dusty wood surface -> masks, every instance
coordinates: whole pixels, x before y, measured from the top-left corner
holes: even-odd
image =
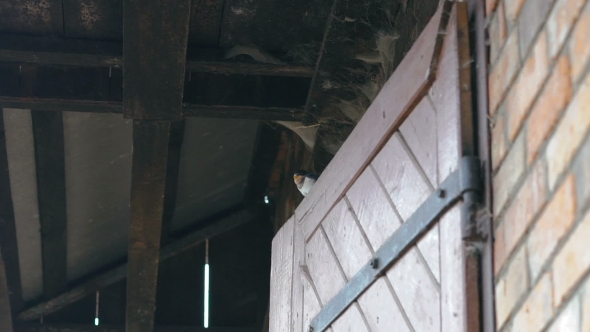
[[[23,64],[48,65],[54,66],[58,65],[78,67],[113,67],[118,68],[123,67],[123,56],[91,54],[23,51],[2,49],[0,52],[0,62]],[[312,77],[314,71],[313,67],[305,66],[282,65],[258,63],[247,63],[231,61],[208,61],[188,60],[185,67],[188,71],[226,75],[230,75],[234,74],[245,75],[282,76],[293,77]]]
[[[9,174],[8,159],[6,141],[6,136],[3,113],[0,113],[0,254],[3,260],[6,272],[5,277],[9,292],[3,295],[10,297],[10,308],[16,313],[23,309],[23,299],[20,272],[20,268],[16,232],[15,218]]]
[[[153,331],[156,292],[164,199],[168,146],[170,131],[170,122],[160,122],[140,120],[134,120],[133,131],[133,153],[130,210],[130,217],[127,290],[126,328],[127,332],[138,331],[144,331],[148,332]]]
[[[127,264],[124,264],[99,275],[71,289],[48,301],[43,302],[28,309],[18,314],[18,320],[23,321],[34,320],[52,313],[73,303],[100,289],[105,288],[127,278]],[[247,210],[241,210],[213,222],[208,226],[193,232],[167,245],[160,250],[160,261],[163,261],[179,254],[203,242],[208,238],[215,237],[249,221],[254,217],[253,213]]]
[[[184,81],[190,5],[190,0],[175,1],[171,0],[163,1],[153,1],[148,3],[127,0],[123,1],[123,29],[124,33],[123,44],[124,109],[124,117],[138,119],[176,119],[181,117],[181,109]]]

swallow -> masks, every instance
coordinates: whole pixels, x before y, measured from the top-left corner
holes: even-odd
[[[294,173],[294,181],[298,189],[304,197],[308,194],[318,178],[318,175],[302,170],[300,170]]]

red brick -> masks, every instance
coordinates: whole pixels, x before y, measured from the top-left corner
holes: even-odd
[[[514,25],[519,14],[523,4],[524,4],[524,0],[507,0],[505,6],[506,13],[506,17],[510,25],[512,26]]]
[[[590,128],[590,75],[588,75],[581,85],[564,114],[548,144],[547,150],[548,162],[548,171],[549,187],[552,189],[555,185],[556,181],[570,163],[576,151],[577,151]]]
[[[524,135],[520,135],[519,137],[510,148],[508,155],[500,167],[493,180],[494,208],[494,215],[498,215],[506,203],[509,197],[513,192],[514,187],[524,171],[525,167]]]
[[[529,262],[532,280],[535,280],[540,273],[543,266],[558,244],[568,232],[571,228],[575,219],[576,212],[575,183],[574,177],[571,174],[557,191],[545,210],[532,230],[527,241],[527,245],[529,256]]]
[[[494,114],[496,109],[501,101],[509,85],[512,81],[518,68],[520,61],[518,43],[518,35],[516,29],[508,38],[501,54],[491,72],[489,78],[490,113]]]
[[[496,277],[501,270],[507,258],[506,246],[505,239],[505,229],[503,221],[495,230],[494,243],[494,272]]]
[[[522,126],[528,110],[532,104],[536,95],[547,77],[549,70],[549,64],[547,56],[547,42],[546,33],[542,32],[539,36],[537,42],[525,63],[514,85],[507,96],[506,103],[506,107],[509,120],[508,128],[509,138],[512,141]]]
[[[582,13],[571,36],[571,41],[569,44],[569,52],[572,64],[572,76],[575,83],[580,79],[584,69],[590,58],[590,3],[588,3]]]
[[[547,22],[549,53],[550,57],[553,59],[557,56],[563,45],[566,39],[567,35],[571,29],[575,20],[578,16],[582,7],[586,0],[558,0],[555,5],[551,13]]]
[[[590,211],[578,226],[556,257],[553,264],[554,278],[554,302],[556,306],[560,305],[576,283],[583,277],[590,267],[590,255],[588,255],[588,239],[590,239]]]
[[[547,332],[572,332],[581,331],[580,328],[581,321],[580,316],[580,301],[579,297],[576,297],[568,303],[566,307],[559,315],[557,319],[553,323]],[[555,304],[556,308],[559,305]]]
[[[548,272],[547,274],[543,275],[527,299],[522,307],[515,316],[512,331],[516,332],[527,331],[540,331],[548,322],[552,318],[553,312],[551,276]]]
[[[512,311],[519,300],[526,292],[528,288],[528,280],[526,270],[526,253],[523,246],[515,256],[508,267],[505,275],[499,280],[495,290],[496,300],[496,315],[498,326],[502,326],[506,321]]]
[[[519,25],[518,29],[519,37],[520,56],[524,59],[527,55],[531,46],[542,28],[545,24],[548,16],[552,7],[556,0],[526,0],[526,1],[522,8],[518,19]]]
[[[507,34],[504,9],[504,4],[505,3],[501,2],[498,7],[495,14],[490,22],[489,27],[490,49],[490,62],[494,63],[498,55],[506,40]]]
[[[496,117],[494,126],[492,129],[492,141],[491,148],[492,162],[492,166],[493,170],[496,170],[504,159],[508,151],[507,149],[506,134],[505,135],[506,119],[505,112],[500,111]]]
[[[535,215],[544,207],[547,198],[546,179],[546,168],[544,162],[540,160],[529,174],[527,178],[508,208],[503,221],[505,225],[505,249],[508,256],[520,241],[532,222]]]
[[[559,60],[547,84],[541,94],[534,107],[529,119],[528,136],[527,162],[530,163],[536,158],[540,148],[547,138],[555,126],[562,111],[567,105],[572,95],[572,88],[570,74],[570,66],[568,56],[562,56]]]
[[[486,6],[486,15],[489,16],[493,13],[494,9],[495,9],[498,2],[498,0],[485,0]]]

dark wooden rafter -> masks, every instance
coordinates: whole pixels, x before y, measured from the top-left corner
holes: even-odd
[[[153,331],[157,279],[165,190],[168,144],[170,132],[170,121],[133,120],[133,153],[131,191],[128,265],[127,294],[126,325],[128,331]]]
[[[59,310],[83,298],[120,281],[127,277],[128,265],[123,264],[115,268],[99,275],[65,292],[54,298],[36,305],[18,314],[17,318],[21,321],[27,321],[34,320]],[[193,232],[163,247],[159,253],[159,262],[163,261],[175,256],[205,241],[206,239],[215,237],[252,220],[256,214],[249,210],[240,210],[217,220],[211,221],[208,226]]]
[[[123,326],[111,326],[107,325],[103,326],[81,325],[41,324],[24,324],[15,326],[15,332],[126,332],[125,327]],[[154,332],[258,332],[258,330],[251,328],[229,327],[213,327],[205,329],[205,328],[198,326],[177,327],[173,326],[154,326]]]
[[[22,64],[45,65],[54,65],[78,67],[122,67],[123,63],[123,57],[111,55],[69,53],[47,52],[36,52],[4,49],[0,51],[0,62]],[[186,62],[186,70],[194,72],[207,73],[225,75],[250,75],[273,76],[300,77],[312,77],[314,70],[312,67],[258,63],[249,63],[230,61],[214,61],[192,60]]]
[[[185,126],[185,120],[171,122],[170,129],[168,148],[164,200],[163,211],[161,237],[161,245],[164,245],[168,240],[171,229],[172,219],[173,219],[176,206],[176,202],[178,183],[179,170],[180,164],[181,150],[184,138]]]
[[[259,120],[294,121],[301,121],[304,116],[304,110],[300,108],[266,107],[222,105],[200,105],[184,104],[182,114],[186,117],[215,118],[250,119]],[[0,97],[0,108],[33,109],[40,111],[64,111],[73,112],[102,113],[123,114],[123,104],[119,102],[96,101],[37,98],[11,97]]]
[[[64,139],[62,111],[46,112],[31,109],[37,184],[37,191],[42,251],[43,291],[44,298],[51,298],[65,290],[67,283],[67,222],[65,176],[65,162]],[[33,94],[33,89],[37,75],[35,66],[22,66],[19,87],[21,96],[29,96]]]
[[[182,101],[186,67],[186,59],[189,24],[190,0],[168,0],[142,2],[130,0],[123,0],[123,117],[134,119],[133,128],[133,146],[130,215],[126,314],[126,332],[152,332],[154,327],[154,318],[165,191],[171,121],[182,119]]]

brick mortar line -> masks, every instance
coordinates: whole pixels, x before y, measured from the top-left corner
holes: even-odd
[[[526,243],[531,231],[539,220],[536,220],[531,224],[521,240],[513,250],[515,252],[521,249],[525,250],[527,260],[526,263],[526,271],[529,283],[526,292],[521,295],[514,305],[503,326],[504,329],[512,324],[515,317],[545,274],[551,272],[552,276],[551,290],[552,294],[552,301],[554,296],[553,291],[554,287],[553,276],[554,272],[552,268],[555,258],[560,254],[562,250],[576,231],[586,215],[590,212],[590,203],[581,210],[577,208],[575,220],[568,231],[557,244],[554,250],[545,261],[539,272],[537,279],[533,281],[528,258],[528,250]],[[552,302],[552,309],[556,309],[553,314],[552,317],[544,327],[545,328],[553,322],[565,308],[573,296],[580,290],[580,286],[587,280],[590,275],[590,267],[587,267],[587,271],[580,278],[570,289],[559,307],[555,307]],[[502,270],[495,278],[496,281],[500,279],[506,275],[507,266],[514,262],[515,257],[509,257],[506,262]],[[560,181],[565,183],[566,175]],[[548,203],[554,198],[555,194],[554,192]],[[568,168],[572,168],[575,163],[571,163]],[[590,140],[590,130],[587,136]],[[567,171],[566,176],[572,172]]]
[[[492,171],[492,182],[496,177],[513,147],[519,135],[528,133],[528,127],[530,116],[548,84],[558,65],[559,59],[563,56],[567,56],[571,63],[571,57],[567,49],[568,43],[571,42],[571,37],[581,16],[582,15],[578,15],[566,37],[561,48],[553,60],[550,64],[547,76],[533,97],[531,105],[526,111],[521,127],[517,132],[514,141],[506,140],[509,145],[506,149],[507,151],[495,171]],[[565,116],[574,99],[578,94],[583,84],[582,83],[590,73],[590,58],[587,59],[586,68],[583,70],[578,82],[574,82],[570,72],[570,81],[572,84],[572,96],[561,112],[553,128],[540,147],[536,158],[531,162],[531,166],[545,154],[548,144],[555,135],[555,132]],[[523,181],[522,176],[531,172],[528,166],[528,141],[525,136],[524,148],[525,158],[525,171],[516,183],[508,197],[506,203],[514,198],[515,193],[522,187]],[[505,203],[495,219],[502,219],[504,216],[509,205]],[[505,127],[503,133],[504,139],[508,138],[507,127],[508,110],[505,110]],[[505,106],[505,99],[499,105]],[[494,222],[497,226],[499,223]],[[520,68],[518,73],[520,75]]]
[[[506,275],[507,267],[511,264],[514,259],[513,254],[519,250],[529,237],[531,231],[537,224],[540,218],[554,198],[557,192],[565,182],[567,178],[570,174],[574,176],[575,180],[575,168],[578,161],[581,156],[581,150],[584,144],[583,143],[590,140],[590,130],[588,130],[583,140],[583,142],[576,150],[572,158],[572,162],[570,162],[563,173],[557,178],[554,190],[552,192],[547,186],[547,195],[545,205],[534,214],[526,230],[517,244],[507,255],[507,257],[502,268],[495,277],[496,281]],[[587,204],[581,210],[579,204],[576,204],[576,220],[585,215],[579,211],[584,211],[590,208],[590,202]],[[495,219],[499,219],[498,225],[506,221],[504,219],[505,215],[502,216]],[[530,174],[534,171],[534,167],[530,168],[527,173]],[[572,228],[576,227],[579,220],[573,223]],[[541,162],[541,159],[537,159],[534,163]],[[568,237],[569,232],[565,234],[564,239]],[[578,192],[573,192],[576,197]],[[494,230],[494,234],[497,230],[497,226]],[[540,271],[544,271],[542,267]],[[545,180],[548,180],[546,175]],[[551,259],[552,255],[549,256]],[[577,185],[577,180],[575,184]]]

